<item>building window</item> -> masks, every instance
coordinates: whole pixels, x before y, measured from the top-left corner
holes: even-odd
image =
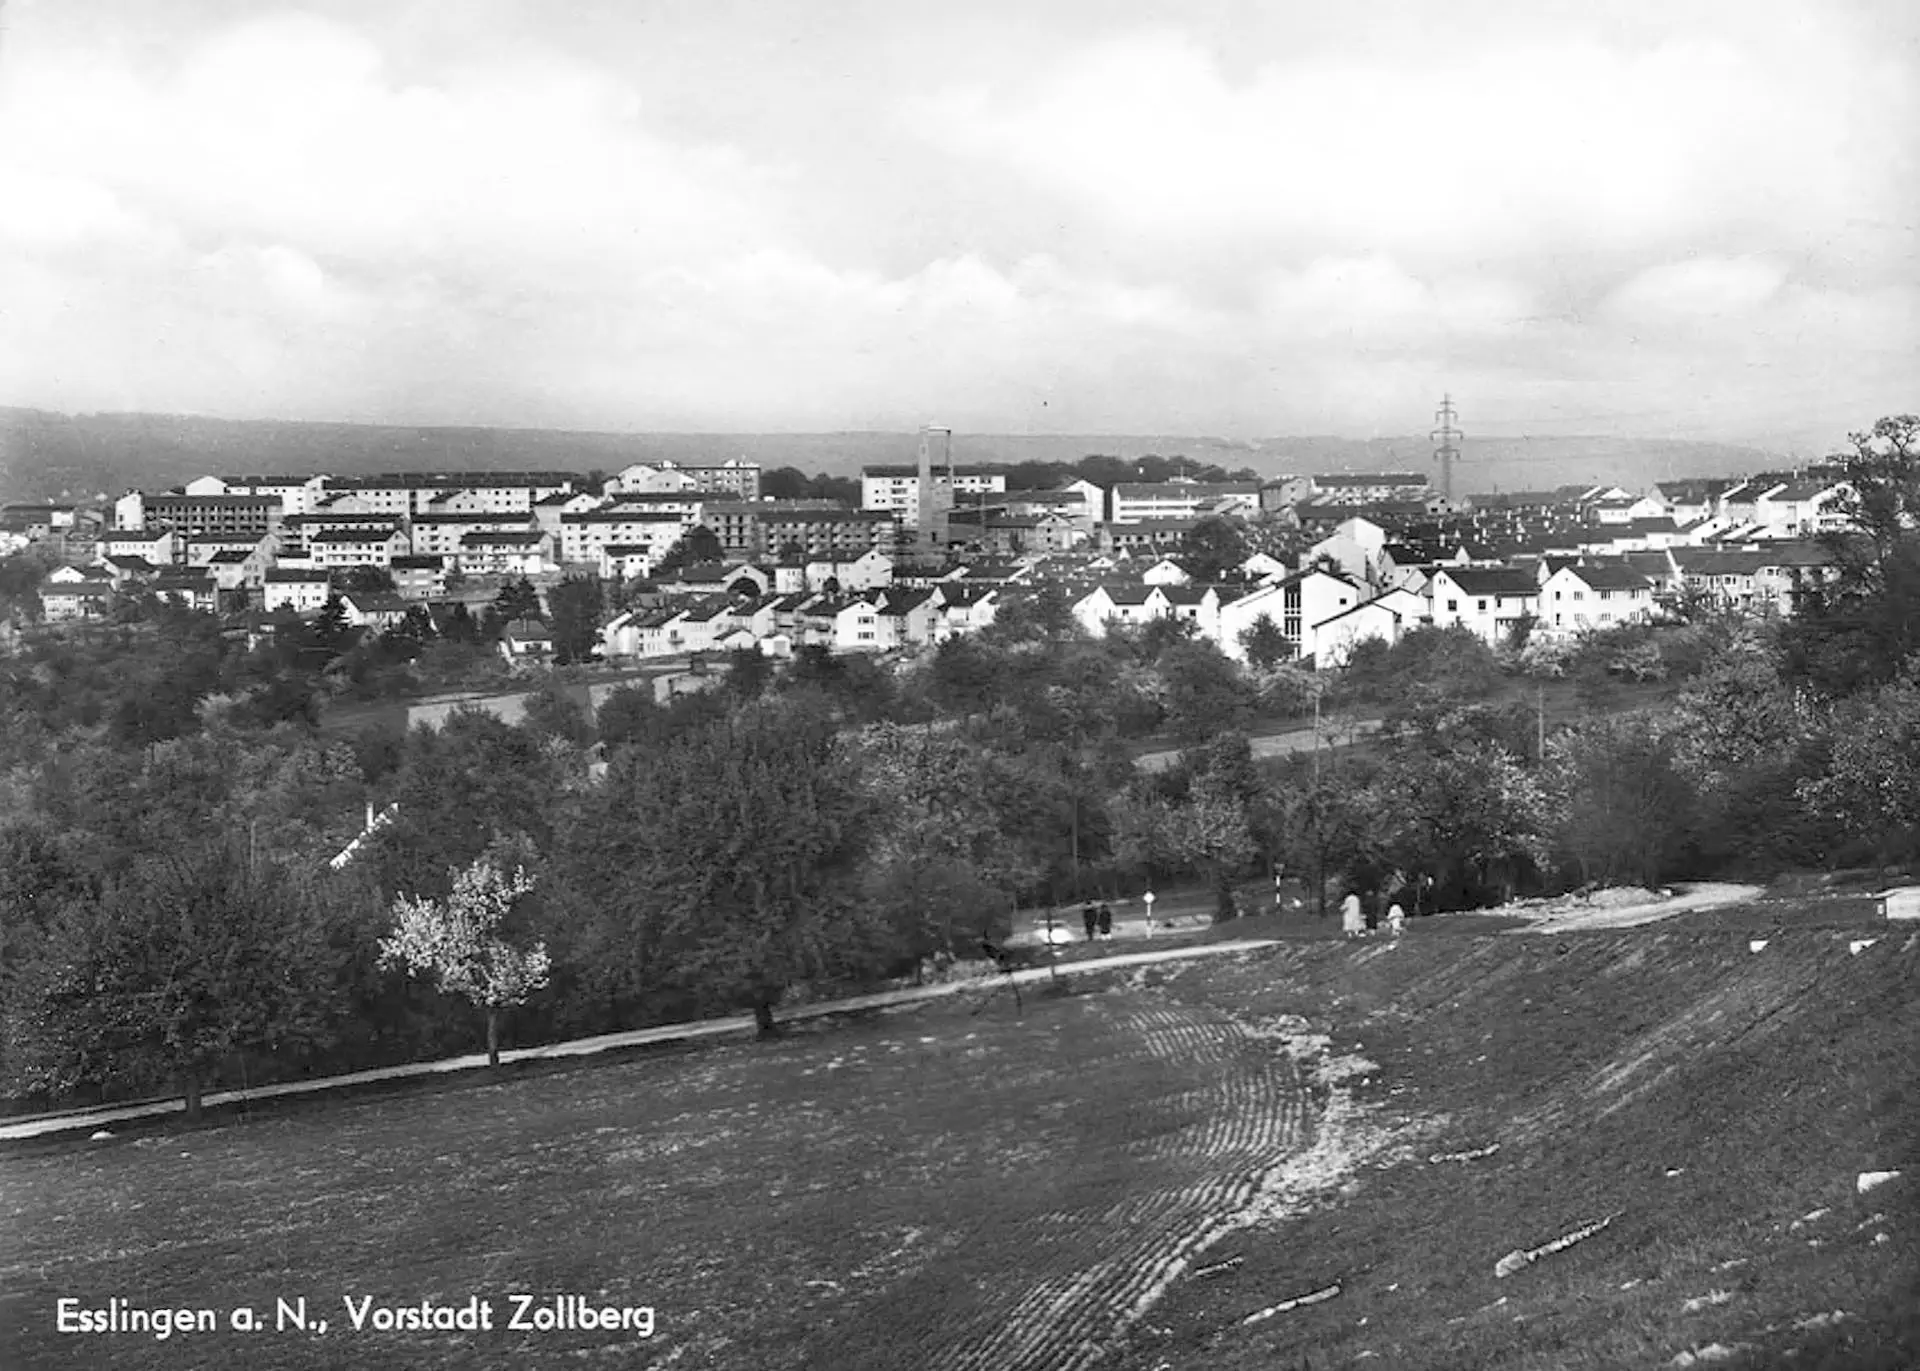
[[[1458,611],[1458,599],[1450,599],[1446,602],[1448,612],[1453,613]]]
[[[1476,602],[1476,611],[1484,613],[1487,609],[1487,601],[1484,599],[1478,599]]]

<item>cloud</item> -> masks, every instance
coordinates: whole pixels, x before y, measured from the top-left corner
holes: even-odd
[[[1259,65],[1244,80],[1229,79],[1213,52],[1179,30],[1149,30],[1066,55],[1052,71],[1018,90],[977,86],[943,91],[912,104],[912,121],[937,146],[1016,169],[1038,192],[1087,205],[1131,235],[1264,241],[1275,256],[1387,250],[1410,260],[1473,260],[1556,247],[1581,253],[1639,252],[1748,236],[1742,225],[1763,225],[1768,240],[1818,238],[1877,208],[1899,219],[1905,193],[1885,172],[1909,160],[1913,98],[1901,68],[1809,41],[1789,65],[1780,52],[1716,37],[1672,38],[1646,50],[1625,50],[1574,37],[1366,57],[1318,52]]]

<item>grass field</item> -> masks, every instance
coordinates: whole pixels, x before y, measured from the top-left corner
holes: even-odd
[[[811,1025],[774,1044],[702,1047],[288,1110],[244,1122],[35,1146],[0,1155],[0,1366],[967,1368],[1656,1367],[1719,1343],[1732,1366],[1920,1366],[1920,1203],[1920,1016],[1914,1004],[1920,937],[1896,934],[1852,955],[1853,927],[1785,927],[1756,955],[1743,928],[1686,926],[1546,937],[1440,936],[1426,920],[1396,946],[1307,939],[1217,963],[1084,978],[1070,994],[1030,992],[1020,1017],[1005,993]],[[652,1337],[631,1331],[351,1332],[342,1297],[397,1304],[489,1298],[502,1323],[514,1291],[654,1309]],[[327,1333],[57,1334],[60,1297],[225,1311],[303,1297]],[[1502,1281],[1495,1262],[1612,1214],[1609,1228]],[[1336,1297],[1246,1323],[1278,1302],[1338,1286]],[[1855,1174],[1893,1168],[1906,1175],[1860,1196]]]

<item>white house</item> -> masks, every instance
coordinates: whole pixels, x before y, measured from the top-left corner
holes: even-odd
[[[1104,637],[1110,622],[1137,627],[1164,613],[1167,602],[1158,587],[1102,584],[1096,587],[1073,605],[1072,614],[1090,636]]]
[[[554,543],[550,534],[532,531],[511,532],[471,532],[463,535],[455,564],[463,574],[509,574],[532,575],[547,571],[553,564]]]
[[[1464,626],[1491,646],[1498,646],[1526,620],[1538,618],[1541,585],[1525,571],[1502,567],[1473,567],[1448,564],[1435,569],[1428,588],[1432,622],[1439,627]]]
[[[1374,582],[1378,573],[1378,559],[1387,542],[1385,529],[1370,520],[1355,516],[1338,524],[1332,533],[1307,549],[1301,556],[1301,569],[1308,569],[1330,561],[1349,581],[1359,584]]]
[[[1146,585],[1169,586],[1184,586],[1189,584],[1192,578],[1178,563],[1170,558],[1161,558],[1150,565],[1140,575],[1141,582]]]
[[[835,580],[844,593],[886,588],[892,584],[894,571],[892,557],[877,548],[871,548],[855,558],[846,560],[809,560],[804,567],[805,588],[818,591],[824,588],[828,580]]]
[[[262,585],[263,607],[269,613],[282,609],[289,609],[300,615],[316,612],[323,608],[331,593],[329,577],[322,572],[273,568],[264,573]]]
[[[1357,605],[1365,597],[1359,584],[1324,571],[1309,570],[1261,587],[1220,606],[1217,616],[1217,641],[1223,653],[1238,661],[1246,660],[1241,638],[1260,618],[1269,618],[1293,644],[1297,654],[1311,654],[1310,633],[1316,626]]]
[[[320,570],[365,566],[388,567],[395,556],[406,555],[410,549],[407,535],[394,528],[363,528],[359,529],[326,529],[307,535],[306,544],[313,566]]]
[[[1391,646],[1399,641],[1400,637],[1422,623],[1428,615],[1428,602],[1422,596],[1403,589],[1391,589],[1317,624],[1310,631],[1312,656],[1317,667],[1342,666],[1360,642],[1377,639]]]
[[[1650,620],[1654,609],[1652,581],[1629,566],[1572,564],[1559,567],[1548,576],[1540,589],[1539,630],[1554,636],[1566,636],[1589,630],[1610,628]]]

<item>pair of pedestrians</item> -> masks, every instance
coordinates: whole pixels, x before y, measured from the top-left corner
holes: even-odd
[[[1367,936],[1369,931],[1358,892],[1350,889],[1343,900],[1341,908],[1343,935],[1350,940]],[[1390,906],[1385,917],[1390,937],[1396,939],[1400,936],[1405,920],[1405,912],[1396,899]]]
[[[1083,920],[1087,941],[1091,942],[1096,940],[1111,941],[1113,920],[1110,906],[1103,902],[1096,904],[1090,902],[1083,908]]]

